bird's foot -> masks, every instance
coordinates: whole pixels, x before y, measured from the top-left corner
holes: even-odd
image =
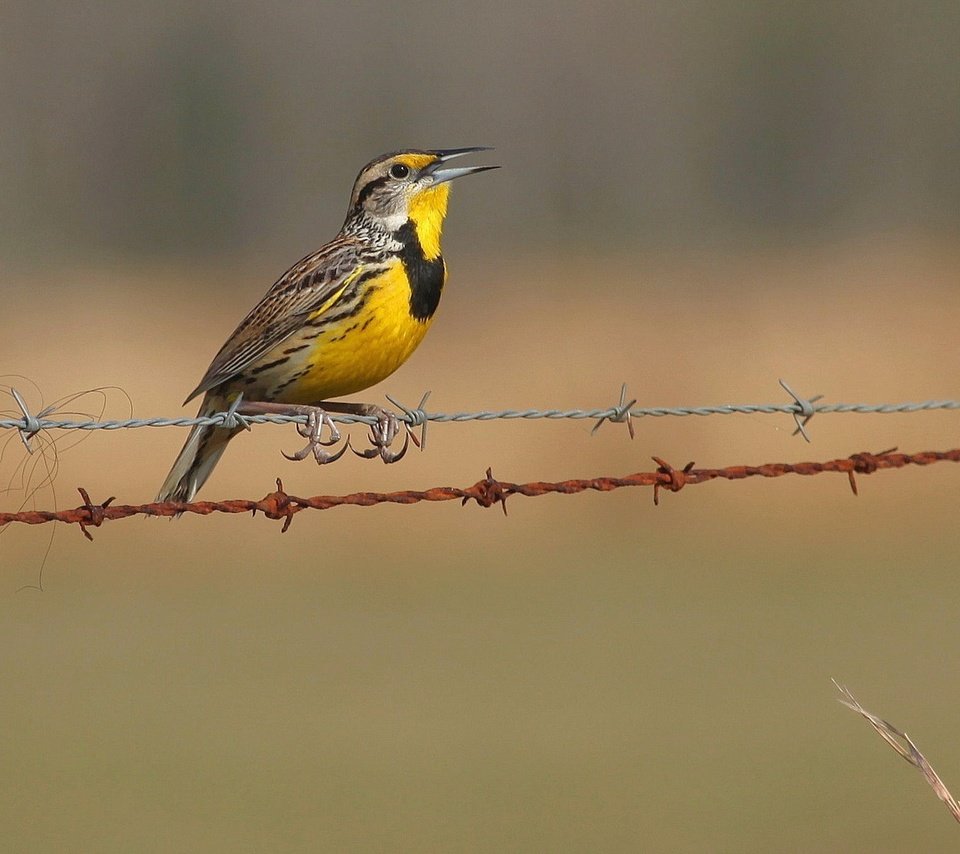
[[[325,464],[334,462],[341,458],[349,446],[349,439],[338,452],[332,453],[322,449],[336,445],[343,438],[336,425],[324,409],[318,407],[300,407],[307,416],[306,424],[297,424],[297,430],[300,436],[308,440],[307,445],[300,450],[292,454],[281,451],[284,457],[293,461],[302,461],[312,454],[318,464]],[[328,429],[330,438],[326,442],[321,438],[325,425]]]
[[[351,448],[357,455],[367,459],[372,459],[378,456],[387,464],[397,462],[405,456],[411,439],[418,448],[420,443],[408,424],[400,419],[396,414],[377,406],[366,405],[361,414],[374,417],[378,420],[370,426],[369,439],[372,447],[361,451]],[[401,431],[405,434],[402,448],[396,452],[389,449]]]

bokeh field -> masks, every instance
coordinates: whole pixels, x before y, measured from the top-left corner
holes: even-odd
[[[921,779],[837,700],[831,676],[849,685],[864,705],[908,731],[955,792],[960,788],[958,640],[960,469],[945,464],[861,477],[857,499],[842,476],[706,484],[652,502],[650,490],[511,500],[508,514],[453,503],[302,512],[283,536],[278,523],[241,516],[108,522],[88,542],[73,528],[39,528],[9,527],[0,537],[0,822],[6,851],[485,851],[932,851],[953,849],[959,830]],[[447,246],[453,275],[434,329],[408,365],[365,398],[415,401],[430,388],[432,410],[603,405],[616,401],[622,381],[643,406],[784,401],[776,379],[835,401],[889,402],[959,396],[960,251],[955,240],[898,234],[804,246],[622,256],[473,254],[462,226]],[[326,468],[281,458],[301,441],[290,427],[263,427],[237,438],[201,497],[260,498],[280,475],[290,493],[308,494],[472,484],[489,465],[504,480],[557,479],[650,470],[650,455],[706,466],[832,458],[860,451],[948,449],[960,442],[956,412],[914,415],[821,415],[809,424],[812,445],[794,436],[789,416],[643,419],[632,442],[623,426],[544,422],[432,425],[426,450],[390,467],[350,457]],[[35,381],[47,401],[100,385],[121,386],[139,416],[175,414],[221,342],[283,265],[261,257],[236,266],[69,266],[7,276],[0,366]],[[76,505],[75,486],[128,503],[151,499],[184,438],[183,430],[99,432],[60,454],[56,483],[31,499],[39,507]],[[0,475],[15,488],[23,451],[15,439],[4,447]],[[106,415],[127,416],[126,397],[110,391]],[[41,400],[25,381],[6,378],[35,405]],[[22,491],[0,496],[4,509],[20,506]]]

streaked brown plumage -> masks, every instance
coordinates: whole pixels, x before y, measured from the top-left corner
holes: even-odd
[[[496,167],[440,168],[449,159],[482,149],[472,148],[430,151],[410,150],[382,156],[363,167],[355,183],[348,213],[340,234],[320,249],[302,259],[279,278],[228,339],[187,401],[202,393],[201,416],[225,410],[242,393],[245,406],[260,402],[276,412],[287,406],[320,407],[330,399],[358,392],[384,379],[409,357],[428,331],[447,275],[440,244],[451,179]],[[162,487],[157,500],[191,501],[238,430],[195,426]],[[359,411],[362,405],[338,404],[340,410]]]

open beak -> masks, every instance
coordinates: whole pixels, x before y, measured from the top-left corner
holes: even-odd
[[[470,147],[456,149],[436,150],[432,152],[439,159],[422,170],[421,179],[428,178],[431,184],[435,185],[447,182],[467,175],[498,168],[500,166],[481,166],[442,168],[447,161],[468,154],[480,151],[493,150],[488,147]]]

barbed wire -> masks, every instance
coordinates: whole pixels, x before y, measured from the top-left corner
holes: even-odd
[[[809,441],[806,427],[813,415],[834,413],[885,414],[960,410],[960,400],[949,399],[893,403],[866,403],[822,402],[822,394],[806,398],[799,395],[781,378],[780,385],[792,398],[792,402],[760,404],[725,404],[709,406],[636,407],[637,399],[627,400],[627,385],[622,385],[619,403],[601,408],[484,410],[469,412],[429,412],[423,409],[430,394],[426,393],[416,407],[409,407],[387,395],[387,398],[400,412],[397,419],[413,427],[426,428],[427,423],[461,423],[475,421],[520,420],[592,420],[596,422],[595,430],[605,422],[625,423],[633,436],[632,420],[647,417],[676,417],[745,414],[786,414],[793,417],[797,432]],[[249,414],[237,413],[243,397],[238,398],[228,410],[206,416],[135,418],[115,420],[65,420],[53,418],[57,406],[49,406],[36,413],[30,411],[22,395],[15,388],[7,387],[21,413],[19,418],[0,418],[0,429],[17,429],[28,450],[31,437],[44,430],[116,430],[120,429],[207,426],[221,426],[233,429],[258,424],[307,424],[307,415]],[[376,417],[330,412],[331,420],[347,424],[376,424]]]
[[[113,496],[98,504],[93,502],[84,487],[78,489],[84,504],[72,509],[53,511],[31,510],[0,514],[0,527],[16,522],[33,525],[56,521],[79,525],[86,537],[93,540],[88,528],[98,527],[105,521],[141,515],[174,517],[186,513],[208,516],[214,513],[263,513],[268,519],[283,520],[282,532],[287,532],[295,514],[307,509],[325,510],[340,506],[371,506],[383,503],[403,504],[460,500],[463,506],[472,501],[485,508],[499,503],[505,514],[507,499],[517,495],[533,497],[549,494],[571,495],[587,491],[607,492],[626,487],[652,486],[654,504],[659,504],[660,489],[678,492],[685,487],[718,479],[732,481],[755,477],[773,478],[791,474],[807,476],[830,472],[846,474],[853,493],[858,494],[856,475],[867,475],[882,469],[899,469],[909,465],[925,466],[942,461],[960,462],[960,448],[947,451],[927,451],[911,454],[896,453],[896,449],[875,453],[863,452],[823,462],[772,463],[756,466],[743,465],[720,468],[696,468],[692,462],[678,470],[659,457],[653,457],[657,470],[631,474],[621,477],[603,477],[547,482],[512,483],[496,479],[489,468],[485,478],[466,488],[439,486],[424,490],[408,490],[386,493],[360,492],[336,496],[298,497],[285,492],[281,480],[277,479],[277,489],[259,500],[196,501],[191,503],[172,501],[133,505],[116,505]]]

